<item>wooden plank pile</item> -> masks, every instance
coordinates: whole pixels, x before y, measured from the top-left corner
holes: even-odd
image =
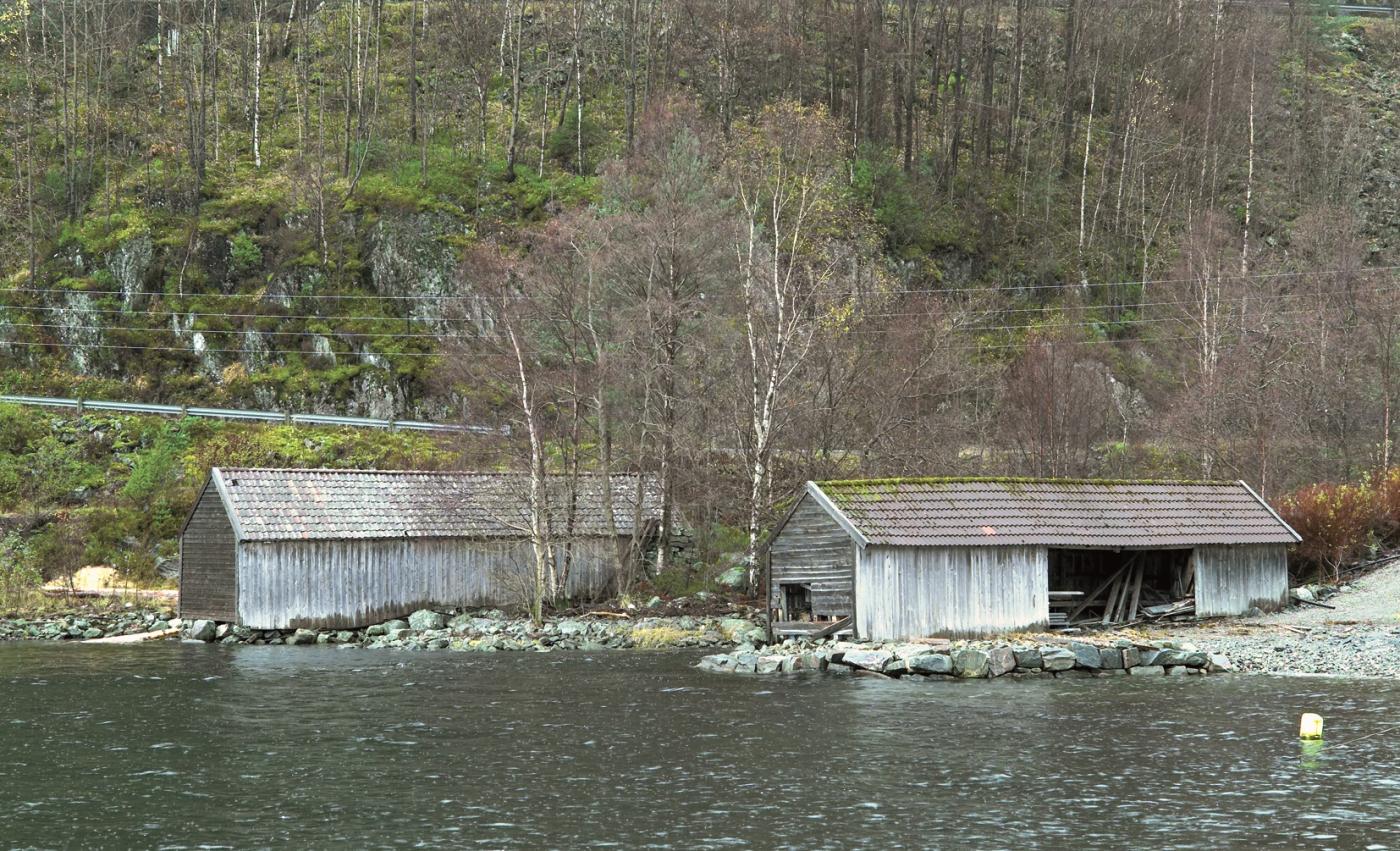
[[[1134,624],[1194,614],[1194,565],[1189,564],[1176,578],[1169,594],[1144,585],[1143,553],[1137,553],[1086,595],[1079,592],[1051,592],[1051,613],[1050,623],[1051,627],[1070,627],[1096,624],[1101,626]],[[1068,613],[1052,611],[1057,608]]]

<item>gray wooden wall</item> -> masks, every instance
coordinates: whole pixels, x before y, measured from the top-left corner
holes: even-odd
[[[495,542],[460,539],[395,539],[387,540],[297,541],[246,541],[238,546],[238,622],[257,629],[286,629],[300,627],[347,628],[375,623],[420,609],[523,604],[529,599],[533,560],[528,541]],[[575,598],[599,597],[611,592],[618,545],[611,539],[589,539],[575,542],[568,594]]]
[[[781,606],[780,584],[808,584],[812,590],[813,615],[841,617],[851,614],[856,545],[846,531],[809,496],[804,495],[770,545],[771,582],[770,597],[772,606]]]
[[[180,615],[185,619],[236,620],[235,536],[216,487],[209,481],[196,504],[180,540]]]
[[[1195,550],[1195,589],[1196,615],[1201,616],[1239,615],[1256,606],[1266,611],[1278,610],[1288,601],[1287,545],[1277,544],[1198,546]]]
[[[856,574],[856,630],[863,637],[879,640],[939,635],[953,637],[970,636],[1044,626],[1048,621],[1048,551],[1042,547],[892,547],[871,545],[859,553]]]

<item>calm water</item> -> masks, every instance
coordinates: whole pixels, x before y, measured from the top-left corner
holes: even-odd
[[[349,847],[902,848],[1163,847],[1400,848],[1400,729],[1343,747],[1343,742],[1400,722],[1400,684],[1250,677],[918,684],[845,678],[761,679],[706,675],[687,668],[693,655],[632,652],[568,655],[419,653],[161,644],[133,647],[0,645],[0,847]],[[1297,717],[1307,709],[1326,716],[1330,740],[1318,753],[1304,753],[1295,737]]]

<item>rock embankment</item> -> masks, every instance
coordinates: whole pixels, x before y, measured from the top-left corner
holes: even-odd
[[[0,618],[0,640],[89,640],[98,638],[137,634],[168,629],[180,623],[169,609],[146,609],[133,607],[129,609],[97,610],[28,617]]]
[[[740,642],[761,642],[765,633],[755,615],[738,612],[722,618],[701,616],[614,618],[590,617],[552,619],[537,627],[527,619],[512,618],[497,610],[459,613],[422,610],[413,613],[405,619],[395,619],[360,629],[331,630],[300,629],[289,631],[255,629],[199,619],[185,626],[184,639],[232,645],[335,645],[348,648],[440,649],[477,652],[623,649],[700,648],[731,646]]]
[[[887,677],[960,678],[1028,677],[1057,678],[1098,676],[1193,675],[1230,671],[1234,669],[1227,656],[1202,650],[1191,643],[1169,640],[1138,643],[1124,638],[1105,645],[1074,640],[1061,643],[1010,643],[990,641],[923,641],[912,643],[862,643],[841,641],[789,642],[760,650],[752,646],[743,646],[730,653],[707,656],[696,667],[712,672],[770,674],[812,671],[840,671]]]

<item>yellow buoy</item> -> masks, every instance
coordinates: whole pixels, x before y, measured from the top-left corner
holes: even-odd
[[[1319,715],[1312,713],[1304,713],[1301,718],[1300,729],[1299,734],[1301,739],[1323,739],[1323,718]]]

